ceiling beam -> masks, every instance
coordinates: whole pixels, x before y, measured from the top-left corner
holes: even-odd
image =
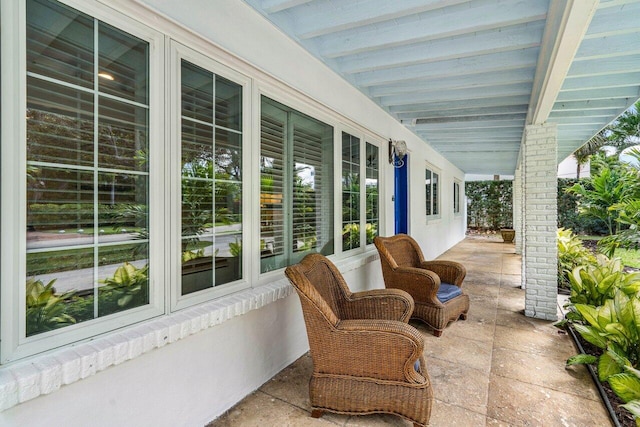
[[[552,0],[549,7],[549,11],[534,81],[534,86],[531,96],[530,107],[527,123],[534,124],[541,124],[546,121],[553,107],[559,92],[582,40],[596,11],[598,4],[598,0]]]

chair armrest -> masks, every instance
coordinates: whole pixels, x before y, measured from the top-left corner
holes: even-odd
[[[323,350],[321,355],[314,355],[314,368],[316,372],[326,374],[351,376],[369,378],[388,381],[396,381],[408,384],[424,384],[428,379],[420,373],[415,371],[414,365],[417,360],[421,360],[421,371],[425,366],[422,356],[424,348],[424,337],[413,327],[400,321],[359,319],[359,320],[342,320],[331,331],[322,346]]]
[[[425,261],[422,263],[422,267],[432,271],[438,275],[442,281],[461,287],[466,274],[466,268],[461,264],[455,261],[439,260],[433,260],[431,261]]]
[[[427,303],[438,306],[442,306],[442,304],[437,298],[437,293],[441,282],[439,276],[435,273],[426,269],[413,267],[399,267],[394,270],[394,279],[393,283],[386,283],[386,286],[390,286],[404,290],[410,294],[417,302]]]
[[[401,321],[407,323],[414,310],[414,299],[406,292],[399,289],[377,289],[367,291],[352,293],[347,299],[343,307],[343,311],[344,319],[369,319],[392,320]]]

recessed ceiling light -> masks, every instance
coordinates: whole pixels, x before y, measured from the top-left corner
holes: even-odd
[[[107,80],[111,81],[115,80],[114,79],[113,75],[110,74],[105,72],[99,72],[98,75],[100,77]]]

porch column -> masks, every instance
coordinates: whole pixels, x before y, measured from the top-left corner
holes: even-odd
[[[524,168],[524,201],[524,245],[523,274],[525,286],[525,316],[549,320],[557,320],[557,245],[556,241],[557,219],[557,129],[556,124],[526,125],[523,149],[523,156],[521,164]]]

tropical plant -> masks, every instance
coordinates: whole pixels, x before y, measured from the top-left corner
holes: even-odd
[[[577,267],[581,265],[596,264],[596,259],[589,249],[585,248],[581,240],[573,234],[572,230],[560,228],[557,232],[558,258],[558,287],[562,289],[571,289],[571,282],[569,278],[572,271]]]
[[[229,247],[230,253],[232,257],[240,257],[242,253],[242,241],[237,238],[235,238],[235,242],[231,242],[229,243]]]
[[[118,309],[133,307],[148,303],[148,264],[138,268],[126,261],[122,266],[118,267],[112,277],[98,281],[105,285],[100,288],[101,297],[109,296],[108,300],[116,302]],[[101,314],[110,314],[112,311],[105,307],[99,307]]]
[[[56,279],[51,280],[46,286],[41,280],[31,278],[26,281],[26,335],[29,336],[77,323],[73,317],[66,313],[66,302],[73,296],[74,290],[60,295],[56,295],[54,287]]]
[[[572,305],[582,304],[597,307],[604,305],[605,302],[613,298],[617,290],[621,290],[628,295],[636,295],[640,289],[640,273],[624,273],[622,264],[619,258],[610,260],[605,256],[600,254],[596,256],[596,264],[591,264],[581,265],[573,269],[569,277],[571,285],[571,294],[569,300]]]

